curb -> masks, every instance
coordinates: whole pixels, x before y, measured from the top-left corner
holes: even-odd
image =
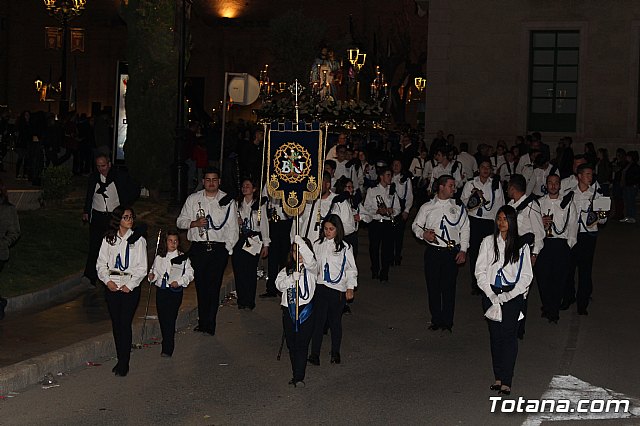
[[[5,307],[7,313],[17,312],[23,310],[39,305],[45,304],[67,292],[68,292],[81,285],[82,272],[78,272],[64,278],[61,282],[51,287],[22,295],[8,298],[8,303],[6,309]]]
[[[115,347],[112,332],[107,332],[92,338],[84,340],[61,349],[37,356],[0,369],[0,395],[5,395],[12,391],[17,391],[40,382],[46,373],[52,373],[65,372],[86,365],[89,360],[100,360],[113,357],[115,353]],[[197,320],[197,306],[186,306],[179,311],[176,325],[176,329],[182,329],[191,323]],[[235,288],[234,274],[228,270],[225,274],[221,288],[221,300]],[[147,321],[145,332],[147,342],[154,338],[161,338],[160,326],[157,320]],[[142,329],[143,318],[136,317],[132,325],[135,344],[136,332]]]
[[[87,364],[91,360],[100,360],[113,357],[115,353],[115,347],[112,333],[108,332],[55,351],[50,352],[0,369],[0,395],[5,395],[9,392],[23,389],[42,380],[45,374],[50,373],[65,372]],[[179,312],[176,324],[177,329],[185,328],[191,322],[197,319],[197,307],[190,306]],[[159,338],[161,334],[158,320],[153,321],[147,321],[145,334],[147,342],[153,338]],[[137,332],[141,330],[143,319],[138,318],[133,322],[134,338],[135,342]]]

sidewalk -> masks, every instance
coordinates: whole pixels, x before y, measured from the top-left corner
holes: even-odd
[[[7,311],[7,316],[0,323],[0,396],[39,382],[45,374],[62,372],[115,355],[110,319],[104,299],[104,286],[88,289],[76,276],[53,288],[59,289],[57,295],[50,289],[44,290],[40,296],[36,293],[27,297],[37,299],[44,295],[48,300],[48,305],[30,308],[17,312],[15,307]],[[192,283],[185,291],[177,322],[177,328],[184,328],[197,319],[197,304],[195,288]],[[155,289],[151,290],[148,315],[155,318],[147,318],[144,344],[152,345],[161,337],[155,304]],[[149,286],[145,281],[141,289],[141,297],[133,325],[133,343],[140,343]],[[226,294],[234,288],[233,276],[230,265],[224,275],[222,293]],[[9,306],[16,302],[25,296],[9,299]]]

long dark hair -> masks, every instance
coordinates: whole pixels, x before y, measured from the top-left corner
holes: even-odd
[[[494,224],[494,232],[493,236],[494,244],[494,264],[498,261],[499,257],[498,242],[498,238],[500,238],[500,231],[497,224],[497,217],[503,212],[507,220],[508,226],[507,237],[505,243],[504,266],[510,263],[516,263],[519,259],[519,244],[517,220],[517,213],[513,207],[504,204],[497,212]]]
[[[296,269],[296,260],[293,248],[295,244],[293,244],[291,249],[288,254],[287,259],[285,266],[287,275],[291,275]],[[313,248],[312,244],[308,238],[302,237],[306,245],[311,251],[313,254]]]
[[[344,228],[341,220],[339,216],[335,214],[329,214],[322,222],[320,231],[319,240],[321,242],[323,242],[325,238],[324,233],[324,226],[326,222],[330,223],[335,226],[336,230],[336,235],[334,238],[335,248],[337,253],[338,252],[345,248],[344,237]]]
[[[111,245],[115,245],[117,239],[117,235],[122,217],[127,210],[131,211],[134,221],[135,219],[135,213],[132,207],[128,207],[118,206],[111,212],[111,216],[109,225],[109,229],[106,231],[105,236],[106,241]]]
[[[167,240],[169,236],[174,236],[178,237],[178,244],[177,251],[180,252],[180,240],[179,233],[176,229],[171,229],[162,233],[165,235],[162,235],[158,246],[157,255],[161,257],[166,257],[168,250]]]

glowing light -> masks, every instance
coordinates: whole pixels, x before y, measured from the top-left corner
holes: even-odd
[[[220,0],[216,2],[214,7],[218,16],[222,18],[237,18],[240,14],[245,6],[244,0]]]

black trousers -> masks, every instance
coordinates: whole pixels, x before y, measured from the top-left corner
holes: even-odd
[[[268,277],[266,285],[266,292],[273,295],[279,294],[275,284],[276,277],[281,269],[285,266],[288,254],[291,248],[290,235],[291,228],[293,220],[280,220],[276,222],[269,221],[269,235],[271,240],[269,245],[268,268]]]
[[[156,305],[162,337],[162,353],[169,355],[173,354],[175,346],[175,338],[176,322],[178,314],[183,298],[183,290],[175,291],[168,288],[163,289],[156,287]]]
[[[571,303],[577,299],[577,304],[578,310],[587,309],[593,289],[592,276],[592,269],[597,238],[597,234],[578,233],[577,242],[571,250],[570,257],[568,274],[564,291],[563,303]],[[577,295],[575,288],[575,272],[577,268],[578,274],[578,284]]]
[[[405,230],[406,226],[406,221],[402,219],[401,214],[395,218],[395,224],[393,228],[393,260],[399,263],[402,257],[402,251],[404,239]]]
[[[340,354],[342,334],[342,315],[346,301],[345,293],[330,288],[319,283],[316,288],[313,300],[314,302],[314,308],[315,322],[312,340],[311,353],[316,356],[320,355],[324,331],[324,326],[327,322],[331,335],[331,354]]]
[[[309,346],[314,329],[315,321],[314,323],[315,311],[299,326],[297,333],[295,330],[295,326],[286,307],[282,307],[282,319],[284,332],[292,368],[292,372],[294,381],[300,381],[304,380],[305,376]]]
[[[253,309],[255,308],[255,303],[257,284],[257,268],[260,255],[252,255],[241,248],[244,244],[244,238],[234,248],[232,259],[232,264],[235,280],[235,284],[237,296],[237,305]]]
[[[102,241],[107,230],[108,231],[111,214],[106,212],[99,212],[94,209],[91,213],[89,233],[89,249],[84,274],[94,285],[97,280],[97,276],[96,265]]]
[[[381,221],[372,221],[369,225],[369,251],[371,263],[371,269],[372,273],[377,274],[382,278],[388,278],[388,274],[389,268],[393,259],[393,226],[389,220]]]
[[[471,291],[480,291],[475,275],[475,267],[478,256],[481,243],[485,237],[493,234],[495,225],[493,220],[485,219],[480,219],[475,217],[469,216],[470,222],[470,240],[467,255],[469,259],[469,264],[471,276]]]
[[[214,334],[216,329],[216,319],[218,308],[220,301],[220,291],[224,273],[228,260],[229,255],[223,243],[215,242],[211,251],[207,251],[206,243],[192,243],[190,255],[194,271],[194,275],[198,304],[198,324],[201,330],[209,333]]]
[[[120,291],[113,292],[105,287],[105,297],[112,324],[112,328],[118,361],[118,365],[122,368],[128,368],[132,343],[132,323],[140,298],[140,288],[139,286],[129,293],[124,293]]]
[[[542,304],[543,312],[550,320],[557,320],[559,317],[559,310],[569,269],[569,265],[570,249],[566,239],[558,238],[546,238],[544,242],[544,247],[537,257],[535,268],[536,270],[536,278]]]
[[[523,300],[523,296],[519,295],[502,305],[502,322],[487,320],[489,330],[492,361],[495,380],[500,381],[504,385],[511,387],[513,374],[518,350],[518,317],[522,309]],[[485,312],[490,307],[491,303],[487,297],[483,296],[482,304]]]
[[[353,251],[354,259],[357,259],[358,249],[358,238],[357,231],[354,232],[350,234],[346,235],[345,234],[344,241],[345,241],[349,243],[352,247]]]
[[[431,323],[437,326],[444,327],[452,327],[454,315],[456,290],[456,283],[458,271],[458,267],[455,261],[456,252],[451,250],[436,248],[427,244],[424,255],[424,267],[425,279],[427,287],[429,309],[431,314]]]

